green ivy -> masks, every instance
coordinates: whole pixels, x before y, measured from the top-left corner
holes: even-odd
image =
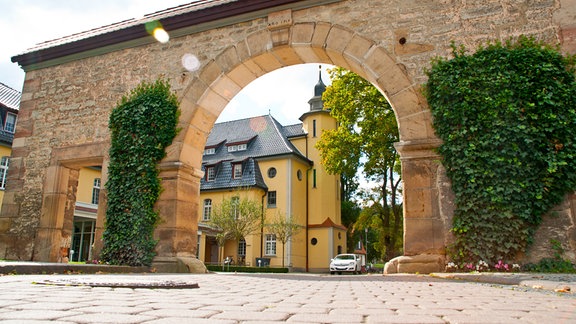
[[[532,241],[534,232],[541,222],[542,215],[561,202],[566,194],[576,189],[576,90],[574,57],[565,57],[555,48],[521,36],[516,42],[490,44],[467,56],[463,48],[452,47],[454,58],[450,60],[441,59],[433,60],[425,93],[432,113],[435,132],[444,141],[439,150],[455,195],[455,209],[452,230],[456,240],[447,252],[455,262],[476,262],[480,260],[495,263],[499,260],[515,260],[519,253],[524,252]]]
[[[103,236],[104,243],[101,260],[110,264],[137,266],[150,265],[155,254],[154,249],[157,242],[152,236],[160,215],[152,208],[160,196],[161,186],[157,165],[166,155],[165,148],[171,144],[177,133],[177,124],[179,115],[177,97],[171,91],[167,81],[160,79],[153,83],[142,83],[130,92],[129,96],[124,96],[118,106],[112,111],[109,124],[111,134],[110,161],[108,168],[108,179],[106,186],[108,195],[105,230]]]

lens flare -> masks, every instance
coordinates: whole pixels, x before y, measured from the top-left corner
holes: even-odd
[[[153,34],[154,38],[159,42],[162,43],[166,43],[168,42],[170,38],[169,35],[163,28],[159,27],[155,29],[154,28]]]
[[[182,66],[187,70],[191,72],[198,70],[200,66],[200,62],[198,58],[194,55],[189,53],[187,53],[182,56]]]

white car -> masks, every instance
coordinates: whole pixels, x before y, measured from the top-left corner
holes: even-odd
[[[361,269],[360,258],[358,255],[352,254],[340,254],[331,259],[330,265],[330,273],[333,274],[338,271],[338,274],[342,274],[342,272],[352,272],[353,274],[357,273],[361,273]]]

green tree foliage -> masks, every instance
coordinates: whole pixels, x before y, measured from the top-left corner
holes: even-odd
[[[260,202],[248,198],[243,194],[242,190],[238,190],[233,196],[226,198],[220,203],[214,206],[208,224],[218,230],[216,237],[219,246],[222,252],[226,241],[231,240],[238,242],[243,239],[248,235],[257,233],[260,229],[262,225],[262,206]]]
[[[288,217],[278,212],[275,217],[272,220],[272,221],[264,225],[267,228],[268,232],[275,235],[277,240],[282,243],[282,267],[284,267],[284,263],[285,255],[286,244],[290,239],[304,228],[304,226],[296,223],[292,217]]]
[[[164,149],[171,144],[177,133],[178,111],[178,100],[171,91],[167,81],[159,79],[154,83],[142,83],[130,92],[130,96],[124,96],[119,104],[111,113],[109,124],[111,133],[110,162],[108,168],[108,179],[106,186],[108,195],[105,230],[103,237],[104,244],[101,257],[103,261],[113,264],[119,264],[135,266],[150,265],[154,256],[154,249],[156,242],[153,237],[154,229],[158,221],[159,215],[153,208],[160,194],[161,186],[157,165],[166,154]]]
[[[542,215],[555,205],[561,202],[566,194],[576,189],[576,88],[573,59],[562,56],[556,49],[522,36],[517,42],[497,43],[480,49],[472,55],[467,55],[462,48],[454,48],[452,60],[439,59],[433,62],[425,92],[432,111],[434,128],[443,142],[439,150],[454,190],[456,207],[453,222],[455,242],[450,251],[453,260],[463,262],[512,260],[531,243],[534,231],[541,222]]]
[[[379,184],[371,193],[377,192],[379,197],[370,200],[369,208],[375,208],[383,212],[371,215],[382,218],[380,222],[357,222],[354,230],[359,231],[372,224],[376,224],[380,230],[385,228],[398,230],[401,235],[391,235],[385,239],[390,243],[380,249],[383,253],[382,257],[388,258],[397,255],[399,251],[395,248],[402,239],[402,227],[397,228],[394,224],[402,224],[402,210],[399,206],[400,165],[398,155],[393,144],[399,140],[398,129],[394,113],[384,96],[371,84],[356,74],[341,68],[335,68],[329,71],[332,82],[327,88],[323,95],[324,105],[330,109],[330,113],[338,122],[338,127],[334,130],[327,130],[322,133],[321,140],[316,144],[321,153],[322,163],[330,174],[341,174],[346,180],[356,179],[358,169],[362,169],[366,178]]]
[[[354,231],[354,225],[360,215],[361,209],[357,202],[351,199],[351,197],[347,199],[343,198],[341,202],[341,215],[342,223],[347,229],[347,251],[354,251],[357,241],[364,241],[363,233],[359,231]]]

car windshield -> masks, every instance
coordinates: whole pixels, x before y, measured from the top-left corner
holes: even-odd
[[[335,259],[344,260],[353,260],[355,259],[354,255],[339,255],[335,257]]]

